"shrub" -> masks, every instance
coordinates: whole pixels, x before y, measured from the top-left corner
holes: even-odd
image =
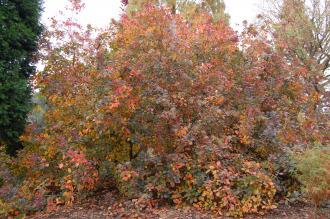
[[[242,170],[245,175],[238,179],[237,186],[239,190],[238,195],[240,196],[241,204],[241,211],[244,213],[249,213],[253,212],[254,213],[263,212],[263,210],[272,209],[277,207],[274,204],[274,197],[276,192],[275,185],[271,178],[269,176],[262,172],[261,168],[259,163],[253,162],[244,162],[244,166],[243,166]]]
[[[174,204],[178,206],[191,205],[201,210],[208,210],[220,214],[224,214],[232,216],[242,216],[248,213],[263,213],[268,210],[276,207],[274,203],[274,198],[276,190],[273,182],[270,177],[265,174],[258,163],[249,161],[244,161],[244,158],[237,154],[228,154],[225,156],[219,155],[215,157],[212,153],[205,153],[205,159],[193,159],[175,154],[169,154],[163,157],[157,156],[150,157],[147,155],[141,160],[137,159],[130,164],[120,166],[118,170],[120,192],[125,196],[131,198],[136,198],[142,193],[146,193],[148,197],[152,197],[162,203]],[[225,161],[224,157],[232,157],[234,160]]]
[[[307,195],[316,206],[320,206],[323,202],[329,201],[330,197],[330,147],[329,146],[325,147],[317,147],[307,150],[303,153],[295,157],[297,164],[298,174],[298,178],[301,182]]]

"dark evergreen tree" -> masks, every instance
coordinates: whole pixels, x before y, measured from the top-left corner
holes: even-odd
[[[19,141],[19,137],[24,130],[26,122],[27,115],[30,109],[31,97],[31,89],[29,83],[29,77],[33,74],[34,70],[33,62],[32,58],[37,49],[37,45],[38,37],[43,29],[40,23],[41,5],[41,0],[0,0],[0,143],[7,145],[7,152],[13,156],[18,149],[22,147]]]

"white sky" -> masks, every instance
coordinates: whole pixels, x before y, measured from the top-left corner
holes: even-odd
[[[82,12],[78,20],[83,24],[91,24],[94,26],[103,27],[110,23],[111,18],[118,18],[121,11],[121,5],[120,0],[83,0],[86,4],[86,8]],[[231,15],[231,24],[234,29],[238,30],[240,29],[236,24],[241,24],[243,20],[252,21],[260,11],[260,5],[262,2],[262,0],[225,0],[227,12]],[[67,4],[67,0],[44,0],[44,10],[42,18],[43,23],[47,24],[48,18],[58,15],[58,10],[63,10],[66,4]]]

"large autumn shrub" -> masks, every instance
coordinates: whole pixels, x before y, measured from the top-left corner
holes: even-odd
[[[321,139],[315,107],[318,103],[320,96],[309,78],[318,74],[317,69],[310,68],[311,63],[303,63],[293,56],[288,56],[286,44],[275,38],[269,41],[270,33],[260,27],[246,26],[242,36],[238,36],[224,21],[215,22],[208,14],[197,14],[187,21],[179,14],[174,14],[169,10],[148,5],[132,17],[124,15],[108,29],[96,34],[90,26],[86,30],[72,20],[53,21],[53,29],[45,34],[41,47],[41,58],[45,65],[45,70],[34,79],[37,87],[47,106],[42,127],[31,123],[22,139],[27,146],[18,156],[18,160],[13,172],[16,177],[21,179],[11,202],[19,211],[20,201],[33,208],[25,207],[22,211],[30,211],[59,204],[70,204],[76,199],[85,197],[111,181],[122,194],[132,198],[138,196],[142,192],[159,201],[179,205],[189,204],[198,208],[238,216],[248,213],[261,213],[275,207],[276,186],[270,169],[263,169],[260,162],[267,160],[272,155],[280,155],[288,149],[301,148]]]
[[[274,193],[274,184],[269,176],[253,171],[243,171],[252,160],[268,159],[268,155],[285,153],[285,150],[306,147],[308,142],[317,141],[321,138],[317,124],[317,113],[315,109],[320,97],[310,78],[320,73],[308,67],[313,63],[304,63],[292,56],[287,55],[287,48],[282,40],[274,38],[275,42],[268,40],[269,34],[264,27],[247,26],[243,34],[240,50],[238,44],[238,38],[225,23],[213,23],[207,15],[199,16],[188,22],[166,10],[150,7],[131,18],[125,16],[117,26],[118,31],[110,45],[113,50],[113,63],[111,67],[112,75],[119,85],[131,91],[123,101],[115,104],[120,111],[127,105],[125,101],[134,101],[131,112],[123,114],[129,135],[140,145],[142,151],[154,150],[159,163],[154,173],[158,173],[146,188],[155,188],[156,197],[179,204],[185,201],[191,204],[201,199],[201,208],[221,210],[221,206],[232,215],[255,212],[273,207]],[[237,178],[235,183],[229,182],[226,188],[230,191],[236,188],[241,188],[229,196],[233,203],[232,208],[213,197],[223,187],[217,182],[209,181],[199,176],[205,184],[200,185],[188,192],[192,185],[181,185],[181,180],[187,183],[184,177],[172,172],[170,165],[175,161],[166,161],[173,155],[182,154],[186,162],[193,158],[202,164],[192,163],[192,169],[199,169],[202,174],[206,172],[208,163],[203,161],[208,151],[220,153],[222,158],[213,161],[222,163],[223,155],[228,160],[221,171],[228,172],[229,177]],[[123,193],[127,190],[130,196],[139,193],[130,191],[129,188],[139,188],[146,180],[137,176],[147,170],[137,170],[123,168],[123,180],[133,179],[133,185],[124,183]],[[239,163],[233,158],[242,153],[242,169],[236,167]]]

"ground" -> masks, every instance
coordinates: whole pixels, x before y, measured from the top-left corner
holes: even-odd
[[[227,217],[212,214],[204,212],[200,212],[191,208],[179,209],[169,206],[157,207],[147,204],[140,200],[132,200],[128,201],[120,198],[115,192],[103,192],[95,197],[89,198],[82,202],[69,207],[59,206],[55,211],[49,212],[42,212],[32,216],[29,216],[28,219],[88,219],[118,219],[125,218],[168,219],[209,219],[213,218],[226,219]],[[314,208],[305,204],[298,204],[291,206],[281,205],[276,209],[264,216],[258,215],[250,215],[244,218],[251,219],[259,218],[268,219],[330,219],[330,207],[320,208],[316,214]]]

